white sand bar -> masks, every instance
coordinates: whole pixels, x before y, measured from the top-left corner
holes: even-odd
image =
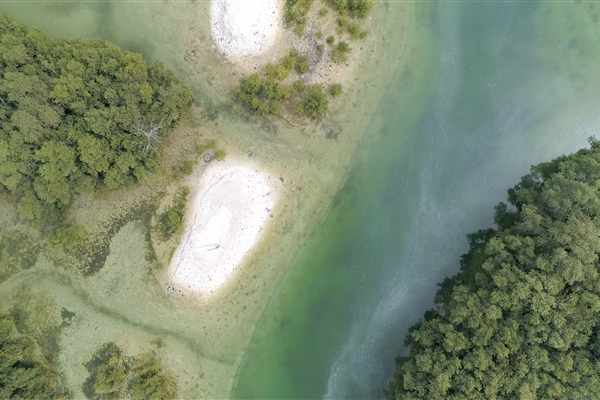
[[[181,288],[203,296],[208,295],[217,289],[231,277],[246,254],[256,242],[264,224],[270,214],[276,199],[270,183],[270,177],[263,172],[232,160],[227,160],[221,162],[213,161],[207,168],[200,179],[199,189],[188,211],[190,215],[182,241],[174,254],[167,273],[170,282]]]
[[[211,34],[221,53],[228,57],[258,55],[269,49],[273,44],[277,33],[281,25],[280,6],[276,0],[211,0],[210,12],[211,28]]]

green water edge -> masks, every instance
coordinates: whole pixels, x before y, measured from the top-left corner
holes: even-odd
[[[368,130],[375,133],[360,151],[357,165],[327,220],[303,247],[265,312],[244,359],[232,398],[379,398],[393,368],[394,357],[403,351],[402,343],[408,328],[431,306],[437,282],[457,271],[459,255],[466,250],[466,233],[492,225],[492,206],[505,199],[505,192],[530,165],[585,146],[588,135],[597,134],[600,122],[595,109],[600,95],[600,82],[594,68],[600,60],[598,7],[587,3],[439,3],[418,5],[415,17],[420,27],[410,39],[418,42],[406,68],[398,70]]]

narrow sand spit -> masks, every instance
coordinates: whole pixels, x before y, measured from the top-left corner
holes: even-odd
[[[212,162],[201,176],[196,196],[189,207],[189,219],[181,242],[174,254],[167,273],[170,282],[181,289],[205,297],[224,284],[235,271],[246,254],[256,242],[266,220],[270,214],[276,199],[270,177],[263,172],[232,159],[221,162]]]
[[[221,53],[228,57],[234,57],[259,55],[269,49],[273,44],[280,27],[280,7],[277,0],[212,0],[210,8],[211,34]]]

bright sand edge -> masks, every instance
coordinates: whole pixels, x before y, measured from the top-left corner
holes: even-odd
[[[222,161],[213,161],[201,175],[197,190],[188,208],[187,224],[182,239],[173,256],[167,272],[167,278],[175,286],[191,294],[196,294],[205,297],[213,293],[226,282],[236,271],[245,256],[258,240],[261,232],[276,202],[275,188],[269,175],[256,167],[232,158]]]

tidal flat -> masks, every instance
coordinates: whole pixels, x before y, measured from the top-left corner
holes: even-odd
[[[38,313],[23,313],[25,323],[47,340],[47,348],[57,359],[64,382],[75,397],[82,397],[81,387],[87,375],[83,364],[103,342],[113,341],[133,356],[150,351],[159,355],[166,367],[175,373],[181,398],[222,398],[230,396],[234,378],[256,324],[299,247],[326,216],[354,161],[353,157],[392,72],[401,64],[411,33],[411,6],[398,7],[390,14],[387,6],[375,9],[369,21],[378,20],[345,73],[344,92],[333,104],[327,116],[317,122],[249,117],[230,97],[241,72],[219,55],[209,35],[208,3],[100,2],[85,3],[3,4],[0,8],[10,16],[55,36],[103,38],[128,50],[141,52],[147,61],[161,61],[194,91],[195,103],[174,131],[162,143],[161,171],[136,188],[107,191],[78,198],[68,215],[90,233],[89,247],[77,253],[45,249],[39,231],[18,221],[14,208],[0,199],[2,233],[9,235],[22,230],[40,250],[34,265],[14,274],[0,284],[0,298],[5,311],[18,306],[30,295],[29,304],[43,304],[46,319],[40,321]],[[178,239],[162,244],[153,232],[154,216],[181,186],[192,186],[202,173],[205,164],[195,152],[198,145],[213,139],[233,157],[250,159],[275,174],[280,186],[280,204],[269,222],[261,242],[251,252],[234,278],[209,300],[199,301],[167,290],[161,271],[167,264]],[[181,160],[197,160],[196,168],[186,177]],[[385,44],[390,39],[396,42],[392,52]]]

